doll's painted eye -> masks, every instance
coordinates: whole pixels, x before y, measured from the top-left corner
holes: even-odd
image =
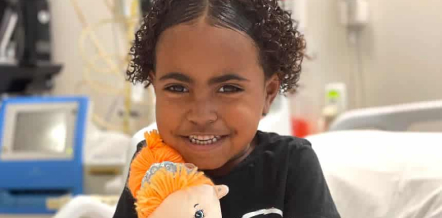
[[[195,212],[195,216],[193,217],[198,218],[204,218],[205,216],[204,215],[204,211],[203,210],[199,210]]]

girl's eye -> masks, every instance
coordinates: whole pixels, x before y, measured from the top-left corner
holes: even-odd
[[[179,93],[185,93],[189,91],[187,88],[181,85],[174,85],[166,87],[166,90],[170,92]]]
[[[235,86],[230,85],[226,85],[222,87],[219,90],[220,93],[234,93],[238,92],[243,91],[242,89]]]
[[[199,210],[195,212],[195,216],[193,217],[198,218],[204,218],[205,216],[203,210]]]

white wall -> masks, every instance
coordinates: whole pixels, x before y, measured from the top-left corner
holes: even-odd
[[[442,1],[438,0],[423,0],[419,1],[407,0],[370,0],[372,17],[370,24],[363,33],[361,42],[363,50],[363,63],[366,91],[366,106],[376,106],[426,100],[442,99],[442,28],[442,19],[441,15]]]
[[[442,1],[436,0],[415,1],[411,0],[369,0],[371,17],[370,22],[360,34],[359,49],[361,58],[362,84],[357,81],[357,47],[349,43],[347,31],[339,22],[338,0],[308,0],[306,36],[310,54],[317,55],[317,59],[305,62],[301,83],[307,87],[301,94],[311,97],[315,109],[313,113],[319,116],[323,102],[324,84],[331,82],[343,82],[347,84],[349,92],[349,108],[370,107],[438,99],[442,99],[442,39],[442,18],[439,10],[442,6]],[[356,98],[358,92],[362,94],[362,101]]]

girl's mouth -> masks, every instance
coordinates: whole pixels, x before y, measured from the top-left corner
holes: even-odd
[[[209,135],[191,135],[189,136],[188,137],[190,143],[197,145],[210,145],[215,143],[223,138],[223,136]]]

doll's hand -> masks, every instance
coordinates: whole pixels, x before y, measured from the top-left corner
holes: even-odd
[[[221,218],[222,217],[219,199],[220,199],[228,194],[228,187],[224,185],[213,186],[207,185],[202,185],[189,188],[175,192],[167,197],[153,213],[148,218]]]

